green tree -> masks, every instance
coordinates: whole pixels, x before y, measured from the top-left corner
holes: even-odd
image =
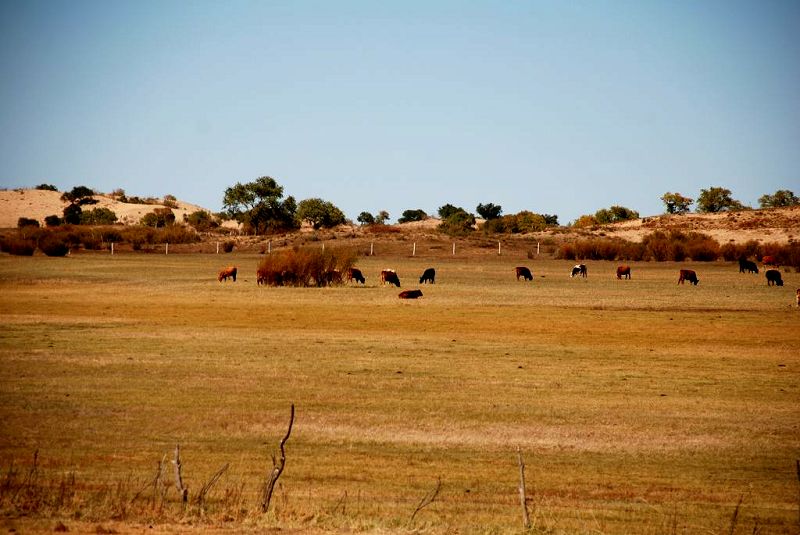
[[[164,208],[157,208],[143,216],[140,222],[142,225],[159,228],[168,226],[174,224],[175,220],[175,216],[171,208],[166,207]]]
[[[541,215],[544,219],[547,226],[558,226],[559,224],[558,220],[558,216],[554,214],[541,214]]]
[[[426,212],[420,209],[410,209],[404,211],[401,216],[398,220],[399,223],[405,223],[409,222],[422,221],[429,218]]]
[[[384,224],[389,220],[390,216],[389,212],[385,210],[380,210],[375,218],[375,223],[380,225]]]
[[[186,222],[198,231],[207,231],[220,226],[209,212],[203,210],[199,210],[186,215]]]
[[[451,235],[462,235],[471,232],[475,224],[475,219],[474,215],[469,213],[462,209],[458,209],[449,213],[448,217],[445,218],[439,226],[439,230]]]
[[[607,209],[602,209],[597,211],[594,216],[599,224],[606,224],[635,219],[639,219],[639,213],[635,211],[625,207],[614,205]]]
[[[800,204],[800,200],[791,190],[778,190],[772,195],[765,194],[758,199],[759,204],[761,208],[772,208],[779,207],[796,206]]]
[[[43,183],[36,186],[35,189],[37,190],[58,191],[57,187],[53,185]]]
[[[661,201],[665,204],[667,213],[672,214],[684,214],[689,212],[690,206],[694,203],[694,199],[684,196],[679,193],[674,193],[668,192],[661,196]]]
[[[488,221],[489,220],[496,219],[500,217],[502,213],[502,207],[499,205],[495,205],[492,203],[485,204],[479,204],[476,208],[477,213],[484,219]]]
[[[303,199],[297,206],[296,217],[298,221],[305,221],[311,224],[314,229],[329,228],[345,223],[346,219],[344,213],[332,203],[319,198]]]
[[[599,224],[599,223],[596,217],[592,215],[582,215],[577,219],[573,222],[572,226],[578,228],[582,228],[594,226]]]
[[[370,213],[366,211],[362,211],[357,218],[357,221],[363,225],[373,225],[376,221],[374,216]]]
[[[283,188],[271,177],[265,176],[245,184],[237,183],[233,186],[226,189],[223,200],[223,207],[231,218],[243,224],[245,228],[259,234],[274,232],[296,228],[295,216],[297,208],[296,200],[291,195],[283,200]]]
[[[448,219],[451,216],[455,214],[460,212],[467,213],[463,208],[455,206],[451,204],[445,204],[438,209],[438,214],[441,219],[444,220]]]
[[[88,225],[111,225],[117,221],[117,216],[110,208],[101,207],[96,209],[82,211],[80,220],[81,224]]]
[[[708,189],[702,189],[697,201],[697,208],[698,212],[709,213],[714,213],[724,211],[735,211],[745,209],[740,201],[736,200],[731,197],[731,191],[725,188],[719,187],[712,187]]]
[[[68,224],[81,224],[82,206],[97,204],[98,201],[93,198],[94,194],[93,190],[84,186],[76,186],[71,191],[62,193],[61,200],[70,203],[63,211],[64,221]]]

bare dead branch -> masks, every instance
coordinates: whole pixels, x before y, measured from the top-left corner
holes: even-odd
[[[526,497],[525,472],[525,467],[520,448],[517,446],[517,453],[519,469],[520,484],[519,488],[520,500],[523,517],[523,525],[525,529],[530,529],[531,526],[528,511]]]
[[[198,493],[195,502],[198,505],[202,506],[204,502],[206,495],[211,488],[219,479],[225,472],[228,468],[229,464],[227,463],[219,469],[201,489]]]
[[[185,487],[182,479],[180,453],[180,447],[177,443],[175,450],[175,459],[172,461],[174,465],[175,481],[176,488],[181,497],[181,500],[185,507],[188,502],[188,487]]]
[[[438,494],[441,488],[441,477],[438,477],[436,485],[433,490],[424,496],[411,516],[410,523],[413,523],[416,515],[424,508],[430,505],[434,501]]]
[[[288,428],[286,433],[279,445],[280,451],[280,458],[276,461],[275,456],[272,455],[273,467],[262,489],[261,496],[261,512],[265,514],[268,510],[274,489],[276,483],[284,469],[286,459],[285,454],[285,444],[291,434],[295,413],[295,408],[293,403],[291,406],[290,418]]]
[[[740,495],[738,502],[734,510],[731,521],[730,530],[730,535],[733,535],[736,529],[740,508],[743,501],[744,495]]]

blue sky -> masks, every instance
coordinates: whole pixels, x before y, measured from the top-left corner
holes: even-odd
[[[225,187],[266,175],[274,177],[294,198],[323,197],[354,219],[362,211],[388,210],[393,221],[405,210],[421,208],[431,214],[447,202],[473,211],[479,202],[501,204],[505,214],[525,210],[558,215],[561,224],[617,203],[649,216],[663,211],[660,195],[671,190],[696,198],[702,188],[724,186],[743,202],[756,207],[758,196],[784,188],[800,193],[800,11],[799,1],[460,1],[171,1],[0,0],[0,187],[31,187],[44,181],[65,190],[82,184],[103,192],[123,187],[130,196],[172,196],[216,210],[221,209]]]

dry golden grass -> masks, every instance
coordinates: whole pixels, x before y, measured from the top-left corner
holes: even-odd
[[[55,518],[76,532],[100,522],[121,533],[154,523],[159,531],[224,529],[247,530],[498,533],[521,531],[516,447],[524,453],[534,533],[728,533],[738,500],[743,497],[736,521],[740,533],[797,533],[798,483],[794,462],[800,455],[800,312],[792,305],[800,274],[784,272],[784,288],[768,288],[762,275],[742,275],[734,264],[634,264],[630,282],[614,278],[615,263],[589,262],[589,279],[569,279],[570,262],[486,254],[482,257],[369,257],[357,261],[367,278],[366,287],[268,288],[255,286],[257,255],[81,255],[65,258],[0,256],[0,479],[7,480],[12,463],[22,480],[38,449],[40,486],[75,475],[74,497],[62,507],[40,506],[21,518],[24,507],[0,491],[4,523],[31,531],[52,531]],[[209,496],[205,508],[182,511],[173,488],[159,506],[150,489],[133,498],[154,477],[157,462],[170,453],[181,443],[185,478],[193,495],[225,462],[231,466]],[[269,515],[256,514],[256,494],[287,425],[290,403],[297,405],[296,425],[287,446],[287,464]],[[424,298],[410,302],[397,299],[398,289],[379,286],[378,272],[387,266],[397,269],[404,289],[418,287],[418,276],[430,265],[437,268],[437,285],[423,285]],[[415,507],[440,476],[443,487],[436,500],[409,522]],[[217,269],[232,262],[240,266],[237,283],[218,283]],[[697,269],[700,286],[676,285],[679,266]],[[516,282],[513,267],[527,264],[535,274],[534,282]]]

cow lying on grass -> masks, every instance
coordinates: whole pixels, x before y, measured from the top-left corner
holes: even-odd
[[[406,290],[399,293],[398,297],[402,299],[415,299],[423,296],[421,290],[417,289],[415,290]]]

